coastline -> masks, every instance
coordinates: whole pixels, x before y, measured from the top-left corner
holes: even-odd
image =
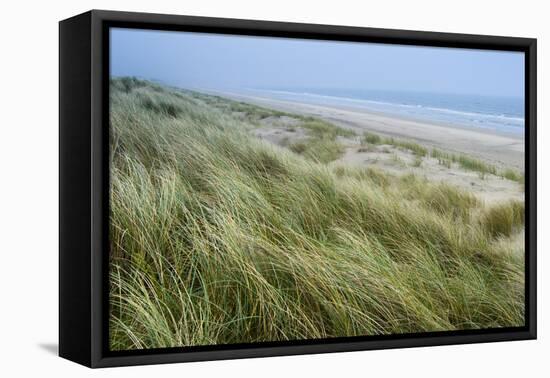
[[[507,133],[486,129],[476,129],[469,127],[408,119],[402,116],[387,114],[339,104],[318,104],[269,98],[264,96],[214,90],[202,90],[203,92],[270,108],[276,110],[321,118],[338,126],[349,129],[359,133],[366,132],[372,132],[386,136],[413,140],[429,148],[439,148],[451,153],[464,153],[501,167],[511,167],[523,170],[524,166],[524,136]]]
[[[428,330],[481,329],[489,327],[512,327],[522,324],[525,223],[525,205],[522,175],[512,177],[465,156],[453,158],[440,150],[438,155],[412,142],[353,132],[318,118],[301,116],[191,91],[182,92],[130,78],[111,80],[110,112],[111,126],[111,230],[109,263],[113,270],[109,317],[113,328],[108,342],[111,350],[120,350],[278,340],[405,333]],[[151,301],[151,295],[163,298],[162,303]]]

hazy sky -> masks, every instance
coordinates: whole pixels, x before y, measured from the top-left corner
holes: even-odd
[[[524,91],[524,53],[360,43],[305,40],[265,37],[231,36],[211,34],[123,29],[111,29],[111,75],[116,76],[137,76],[183,87],[222,88],[305,89],[326,88],[432,92],[523,97]]]

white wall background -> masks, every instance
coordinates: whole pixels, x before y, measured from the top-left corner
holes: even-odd
[[[305,376],[351,376],[490,377],[542,376],[549,373],[550,329],[547,320],[550,302],[543,297],[548,294],[550,271],[549,260],[545,255],[550,244],[547,214],[550,210],[549,179],[550,149],[544,148],[550,141],[548,102],[550,51],[550,29],[545,1],[411,0],[348,1],[294,0],[249,1],[245,0],[188,0],[184,1],[152,0],[77,1],[7,1],[2,4],[0,78],[0,175],[0,375],[4,377],[35,376],[77,377],[82,376],[134,377],[207,376],[255,376],[278,377]],[[58,157],[58,21],[93,8],[195,15],[421,30],[534,37],[538,38],[539,172],[539,222],[539,341],[533,341],[286,357],[110,369],[91,371],[55,356],[57,340]]]

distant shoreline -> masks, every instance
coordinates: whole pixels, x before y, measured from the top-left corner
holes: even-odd
[[[378,99],[374,93],[372,98],[347,96],[324,94],[320,94],[313,92],[300,92],[247,89],[243,91],[237,90],[236,92],[241,94],[286,101],[296,101],[302,103],[317,105],[336,106],[354,110],[360,110],[375,114],[390,116],[402,119],[458,127],[493,130],[505,134],[524,135],[524,118],[521,114],[514,115],[509,113],[515,104],[510,104],[510,108],[503,108],[501,104],[491,104],[489,100],[483,101],[484,105],[480,105],[479,99],[471,98],[455,100],[456,104],[452,105],[451,98],[448,94],[441,94],[445,100],[441,103],[437,102],[438,94],[418,93],[419,99],[409,98]],[[473,102],[467,105],[461,104],[460,100]]]
[[[524,169],[524,136],[484,128],[475,129],[471,127],[411,119],[401,115],[388,114],[340,104],[318,104],[269,98],[264,96],[213,90],[197,90],[199,91],[287,112],[318,117],[342,127],[351,129],[357,132],[369,131],[392,137],[411,139],[428,147],[442,148],[450,152],[463,153],[479,158],[496,165]]]

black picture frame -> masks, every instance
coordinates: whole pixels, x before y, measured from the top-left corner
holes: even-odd
[[[93,10],[62,21],[59,25],[59,186],[60,221],[59,229],[59,356],[90,367],[101,367],[258,357],[456,344],[536,339],[536,39],[352,27],[151,14]],[[284,342],[140,350],[117,352],[108,351],[108,282],[107,277],[108,265],[109,163],[106,154],[108,144],[109,74],[109,51],[108,28],[113,26],[130,28],[314,39],[515,51],[525,52],[525,139],[526,147],[525,172],[526,230],[525,283],[526,323],[525,327],[467,331],[453,331]]]

